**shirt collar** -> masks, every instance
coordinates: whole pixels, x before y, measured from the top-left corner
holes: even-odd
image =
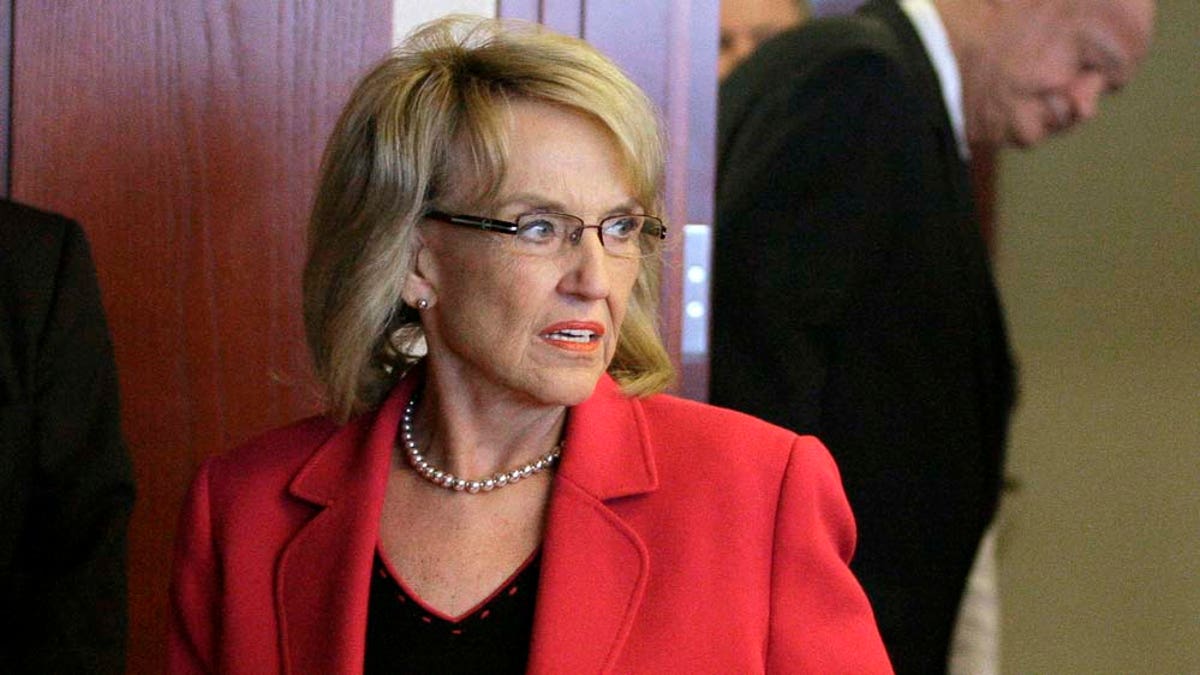
[[[966,140],[960,71],[944,25],[932,0],[902,0],[900,6],[913,24],[937,74],[944,103],[948,113],[960,155],[966,161],[970,156],[969,146]]]

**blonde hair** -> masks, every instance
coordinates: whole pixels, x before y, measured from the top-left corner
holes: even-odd
[[[331,135],[324,154],[308,234],[308,256],[303,277],[303,311],[308,342],[334,418],[342,420],[376,406],[398,378],[419,359],[424,336],[417,313],[400,300],[401,289],[412,264],[413,229],[436,200],[448,191],[452,172],[451,147],[463,148],[484,188],[481,202],[497,193],[506,168],[505,117],[509,100],[533,100],[563,106],[591,116],[609,130],[619,147],[640,204],[661,213],[665,162],[657,117],[649,100],[613,63],[584,41],[557,34],[533,24],[458,16],[441,19],[421,27],[366,74],[356,86]],[[608,370],[628,395],[646,395],[664,390],[675,374],[657,331],[660,258],[645,257],[632,292],[614,356]]]

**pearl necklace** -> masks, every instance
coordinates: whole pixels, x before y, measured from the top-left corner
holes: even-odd
[[[419,475],[437,486],[456,491],[474,494],[481,491],[487,492],[516,483],[553,466],[560,457],[562,446],[561,442],[537,460],[508,472],[499,472],[483,480],[470,480],[461,478],[433,466],[421,453],[413,437],[413,417],[418,397],[415,393],[405,408],[401,422],[402,436],[408,463]]]

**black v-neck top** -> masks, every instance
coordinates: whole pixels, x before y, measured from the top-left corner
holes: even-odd
[[[407,588],[381,556],[376,553],[370,588],[364,668],[366,674],[388,673],[453,674],[520,674],[525,672],[529,654],[540,566],[540,550],[486,600],[460,617],[449,617],[426,606]]]

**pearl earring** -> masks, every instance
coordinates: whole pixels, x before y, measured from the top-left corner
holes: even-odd
[[[428,309],[430,305],[429,300],[425,298],[421,298],[417,300],[416,307],[421,310]]]

